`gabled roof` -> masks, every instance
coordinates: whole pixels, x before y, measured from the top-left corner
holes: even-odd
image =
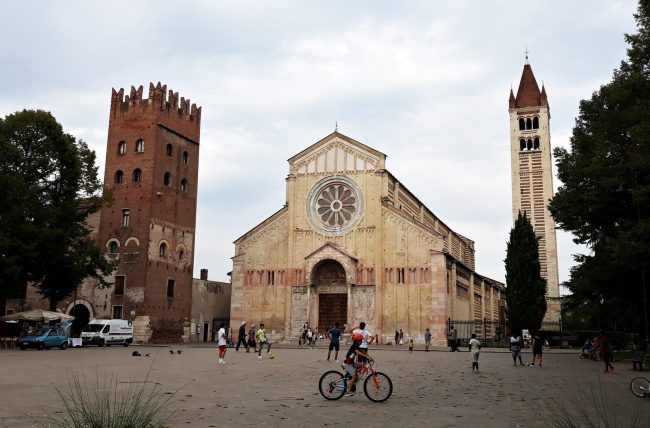
[[[383,160],[386,160],[386,155],[381,152],[355,140],[335,130],[334,132],[308,147],[292,157],[288,161],[291,165],[293,163],[307,154],[316,150],[323,146],[327,145],[331,140],[338,138],[352,145],[357,146],[360,150],[365,151]]]
[[[305,257],[303,258],[308,259],[322,251],[326,248],[329,247],[335,250],[343,255],[356,261],[358,261],[358,259],[352,255],[343,250],[337,246],[330,242],[328,242],[322,246]]]
[[[539,106],[543,105],[542,102],[542,94],[540,90],[530,64],[526,63],[523,70],[515,101],[515,108]]]

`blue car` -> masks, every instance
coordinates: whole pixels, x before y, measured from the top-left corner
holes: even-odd
[[[28,348],[35,348],[40,350],[54,347],[58,347],[63,350],[64,350],[68,347],[69,337],[67,333],[63,327],[55,326],[51,326],[47,327],[44,327],[36,333],[23,336],[18,340],[17,344],[21,350],[25,350]]]

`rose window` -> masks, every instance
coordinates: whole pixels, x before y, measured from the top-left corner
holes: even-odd
[[[307,211],[309,220],[315,228],[325,232],[338,234],[354,227],[360,220],[363,209],[363,201],[361,190],[354,181],[347,177],[340,176],[326,178],[317,183],[309,193]]]
[[[323,223],[331,227],[342,226],[350,221],[356,210],[356,199],[350,188],[342,184],[330,186],[323,190],[319,196],[317,203],[318,207],[317,211]]]

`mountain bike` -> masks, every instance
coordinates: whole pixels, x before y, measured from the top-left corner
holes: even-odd
[[[376,371],[372,362],[367,364],[360,364],[357,368],[357,379],[354,385],[358,384],[365,376],[363,387],[365,395],[373,402],[382,402],[386,400],[391,396],[393,388],[391,379],[386,374]],[[338,400],[347,392],[350,376],[347,372],[344,374],[335,370],[331,370],[324,373],[321,377],[319,383],[319,390],[322,396],[328,400]]]
[[[630,388],[633,394],[641,398],[650,397],[650,381],[643,377],[637,377],[632,380],[630,384]]]

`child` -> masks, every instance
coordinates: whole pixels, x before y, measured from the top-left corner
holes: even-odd
[[[344,370],[351,376],[348,382],[348,391],[347,396],[350,397],[354,395],[356,391],[356,387],[355,385],[357,378],[357,363],[354,362],[354,358],[358,356],[363,357],[372,362],[373,360],[370,356],[361,350],[360,346],[365,337],[359,333],[353,333],[351,339],[354,342],[346,354],[343,366]]]
[[[478,362],[479,358],[479,354],[481,346],[480,342],[476,338],[476,334],[472,334],[469,343],[469,350],[472,355],[472,373],[479,373],[479,366]]]
[[[267,354],[268,354],[271,348],[271,344],[266,335],[266,332],[264,328],[264,323],[260,323],[260,328],[257,333],[257,338],[259,342],[259,347],[258,358],[260,359],[262,358],[261,354],[262,350],[264,347],[264,345],[267,345]]]
[[[409,338],[408,343],[409,352],[411,353],[413,352],[414,342],[413,337]]]

